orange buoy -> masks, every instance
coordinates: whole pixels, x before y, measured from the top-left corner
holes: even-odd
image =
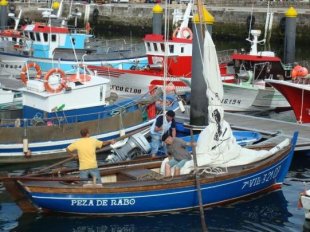
[[[44,86],[47,92],[53,93],[57,93],[63,90],[66,86],[66,75],[63,70],[62,70],[58,68],[54,68],[50,70],[46,74],[44,78]],[[55,74],[59,74],[60,76],[60,82],[58,86],[57,87],[53,87],[49,82],[49,78]]]
[[[36,71],[36,79],[40,79],[42,75],[42,71],[40,67],[37,63],[33,62],[29,63],[27,63],[27,64],[23,66],[20,76],[23,83],[26,84],[28,80],[28,76],[27,74],[29,69],[34,68]]]
[[[91,29],[90,24],[88,21],[85,26],[86,34],[89,34]]]

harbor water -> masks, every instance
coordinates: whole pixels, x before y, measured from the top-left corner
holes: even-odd
[[[310,152],[295,152],[293,161],[288,174],[283,184],[282,189],[268,194],[244,201],[228,205],[205,209],[205,219],[209,231],[251,231],[256,232],[260,231],[265,232],[276,231],[280,232],[287,231],[305,231],[310,232],[310,221],[305,221],[303,209],[298,208],[299,193],[310,187],[309,181],[310,177]],[[95,217],[79,216],[74,216],[59,214],[23,214],[16,204],[12,201],[2,185],[0,183],[0,231],[41,232],[57,231],[62,232],[118,232],[171,231],[175,232],[182,231],[201,231],[201,226],[199,210],[194,210],[183,212],[144,216]],[[296,45],[296,60],[310,60],[310,47]],[[247,41],[238,42],[224,43],[216,41],[218,50],[247,47]],[[270,117],[283,120],[294,121],[291,111],[285,113],[264,115],[264,117]],[[19,173],[24,172],[25,166],[11,166],[9,167],[1,167],[0,170],[8,170],[15,173]],[[281,45],[274,45],[274,49],[277,53],[281,53]],[[142,39],[136,39],[138,42]]]

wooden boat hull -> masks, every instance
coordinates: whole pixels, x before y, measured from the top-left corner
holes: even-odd
[[[310,97],[310,87],[309,85],[294,83],[288,81],[268,80],[267,79],[267,83],[271,85],[279,91],[287,100],[291,106],[294,112],[296,119],[299,123],[310,123],[310,101],[308,100]]]
[[[51,211],[75,214],[106,215],[139,214],[143,214],[175,211],[194,208],[199,206],[197,195],[197,189],[194,175],[184,175],[171,180],[155,179],[157,178],[146,179],[151,176],[143,175],[134,180],[134,173],[128,165],[125,170],[119,171],[117,179],[124,180],[113,183],[104,183],[103,186],[76,186],[59,182],[44,180],[46,181],[17,181],[37,208],[46,211]],[[266,191],[270,191],[279,188],[287,173],[293,156],[297,136],[296,132],[290,146],[268,158],[249,165],[232,167],[228,168],[227,173],[217,174],[219,175],[209,174],[201,175],[200,179],[203,205],[208,206],[227,203],[251,196]]]

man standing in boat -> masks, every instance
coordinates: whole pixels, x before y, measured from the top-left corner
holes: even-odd
[[[66,149],[68,153],[72,156],[78,156],[79,162],[80,178],[83,179],[87,179],[90,175],[93,179],[96,178],[96,182],[97,184],[101,184],[101,179],[100,174],[98,168],[96,156],[96,149],[98,149],[108,145],[116,143],[115,142],[115,140],[111,140],[103,142],[91,137],[88,128],[84,128],[80,130],[80,133],[82,138],[71,144]]]
[[[162,135],[169,131],[173,138],[177,137],[176,136],[176,124],[174,119],[175,115],[175,112],[171,110],[167,111],[166,116],[162,115],[158,116],[155,121],[152,125],[150,131],[152,141],[151,142],[151,146],[152,150],[151,151],[152,157],[155,157],[160,147],[163,147],[164,151],[165,154],[166,152],[166,145],[162,146]]]

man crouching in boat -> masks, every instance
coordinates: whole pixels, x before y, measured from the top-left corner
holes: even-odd
[[[90,136],[88,128],[84,128],[79,131],[81,132],[80,133],[82,138],[71,144],[66,148],[67,152],[72,156],[76,156],[75,152],[76,152],[79,160],[79,165],[80,175],[79,175],[81,179],[87,179],[90,175],[92,178],[96,178],[96,183],[98,184],[102,184],[100,174],[98,168],[96,156],[96,149],[98,149],[111,144],[113,144],[116,142],[113,140],[105,141],[103,142],[91,137]]]
[[[192,158],[190,154],[186,149],[187,146],[191,146],[192,143],[188,142],[186,142],[180,138],[175,137],[175,138],[170,135],[168,134],[170,133],[165,133],[162,137],[162,141],[164,141],[167,147],[167,152],[169,156],[169,160],[165,165],[165,176],[170,176],[172,175],[171,170],[171,168],[175,168],[174,172],[174,176],[179,176],[180,174],[180,170],[184,165],[187,161],[191,160]],[[193,143],[194,146],[197,143]]]

